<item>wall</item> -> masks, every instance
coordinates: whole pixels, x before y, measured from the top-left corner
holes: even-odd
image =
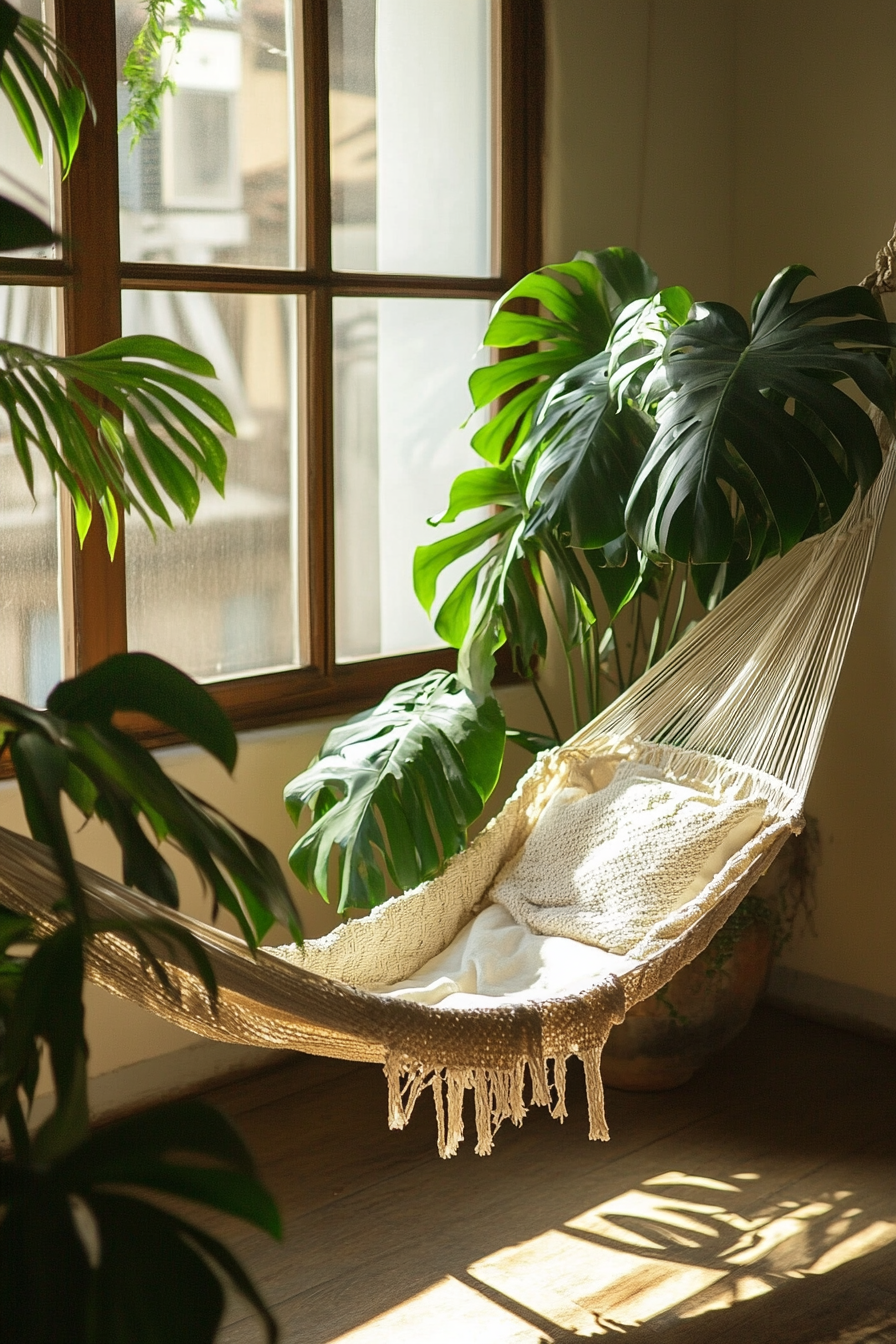
[[[896,207],[896,118],[893,107],[896,36],[889,0],[859,0],[848,6],[828,0],[548,0],[549,95],[546,194],[546,257],[562,259],[577,249],[624,243],[642,249],[666,283],[683,282],[700,297],[726,300],[747,311],[752,297],[782,265],[800,260],[813,268],[825,290],[860,280],[889,234]],[[896,1030],[896,910],[891,842],[896,820],[896,512],[891,508],[836,699],[807,809],[819,818],[823,846],[814,934],[792,943],[772,981],[775,994],[825,1016],[860,1019]]]

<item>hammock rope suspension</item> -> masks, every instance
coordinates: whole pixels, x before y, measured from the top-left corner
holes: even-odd
[[[706,947],[802,821],[802,810],[896,470],[889,431],[878,421],[885,462],[870,491],[854,500],[839,524],[759,567],[618,700],[564,746],[540,756],[496,818],[435,879],[380,906],[370,914],[300,948],[261,949],[254,959],[241,940],[179,912],[163,912],[201,940],[214,966],[220,993],[216,1010],[178,949],[155,944],[177,992],[166,992],[128,944],[108,933],[95,938],[87,950],[90,979],[190,1030],[213,1039],[383,1063],[389,1087],[389,1123],[403,1127],[425,1089],[435,1098],[439,1151],[450,1157],[463,1136],[463,1093],[474,1092],[479,1153],[488,1153],[502,1120],[522,1121],[527,1074],[530,1103],[548,1105],[556,1119],[565,1117],[565,1062],[573,1053],[583,1060],[593,1138],[607,1138],[599,1060],[609,1031],[633,1005],[654,993]],[[476,1008],[433,1007],[372,992],[408,977],[447,947],[487,902],[498,873],[519,853],[549,800],[584,763],[598,755],[609,763],[627,761],[763,802],[765,821],[695,899],[658,923],[648,937],[582,993]],[[54,908],[65,892],[50,853],[34,841],[0,830],[0,902],[31,917],[46,932],[65,918]],[[86,869],[81,871],[92,912],[99,917],[156,915],[157,907],[147,897]],[[896,233],[865,284],[879,291],[896,286]]]

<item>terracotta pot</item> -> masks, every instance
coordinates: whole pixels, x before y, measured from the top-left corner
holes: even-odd
[[[631,1009],[624,1022],[612,1029],[602,1058],[602,1075],[607,1086],[632,1091],[656,1091],[677,1087],[688,1081],[699,1067],[743,1029],[768,979],[772,956],[772,938],[767,925],[752,923],[742,933],[729,960],[720,969],[712,969],[717,956],[712,946],[674,976],[660,996],[652,996]]]

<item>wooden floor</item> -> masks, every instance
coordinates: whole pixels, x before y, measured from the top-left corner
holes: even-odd
[[[385,1082],[380,1068],[301,1059],[275,1071],[207,1094],[237,1120],[282,1208],[287,1235],[280,1245],[230,1222],[218,1226],[248,1263],[290,1344],[518,1344],[618,1336],[670,1344],[896,1344],[896,1049],[765,1008],[740,1040],[687,1087],[661,1095],[607,1094],[611,1142],[588,1142],[581,1079],[571,1085],[570,1118],[563,1126],[534,1109],[520,1130],[504,1127],[491,1158],[476,1158],[470,1140],[451,1162],[436,1157],[431,1099],[423,1099],[408,1131],[390,1134],[385,1123]],[[236,1303],[220,1335],[222,1344],[261,1340],[258,1324]]]

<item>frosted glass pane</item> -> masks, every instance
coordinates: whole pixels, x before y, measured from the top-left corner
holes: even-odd
[[[126,555],[129,647],[155,652],[203,679],[299,663],[297,579],[299,521],[296,504],[297,424],[295,385],[297,326],[301,313],[296,299],[277,296],[124,291],[123,323],[126,333],[150,332],[181,341],[204,354],[216,368],[220,380],[210,385],[230,408],[239,434],[235,441],[223,436],[229,459],[225,499],[203,484],[199,510],[192,526],[179,521],[172,533],[162,525],[155,543],[139,519],[128,520]]]
[[[42,707],[49,691],[61,677],[62,666],[58,571],[57,511],[51,476],[35,453],[33,499],[13,452],[7,417],[0,409],[0,688],[4,693]],[[56,294],[52,289],[2,286],[0,290],[0,337],[52,351],[56,348]]]
[[[336,269],[416,274],[483,275],[491,274],[491,181],[490,0],[330,0],[330,95],[333,265]]]
[[[467,377],[484,356],[478,352],[490,305],[478,300],[337,298],[334,302],[334,383],[336,502],[336,585],[337,657],[342,661],[436,647],[441,643],[413,591],[412,562],[415,547],[437,539],[426,519],[444,510],[452,480],[462,470],[477,465],[468,443],[477,422],[460,428],[470,409]]]
[[[162,54],[177,91],[162,98],[160,125],[131,148],[131,130],[119,134],[119,159],[122,253],[124,259],[285,267],[295,265],[295,151],[294,147],[292,5],[281,0],[207,0],[204,19],[194,21],[178,55],[170,42]],[[145,0],[116,0],[120,66],[146,14]],[[119,112],[123,117],[128,108],[128,90],[119,85]]]
[[[0,145],[2,149],[2,180],[0,186],[2,193],[34,212],[52,226],[56,223],[54,180],[57,160],[54,146],[42,114],[36,109],[35,116],[43,151],[43,164],[38,163],[27,143],[6,96],[0,96]],[[17,0],[16,7],[26,16],[44,21],[48,18],[41,0]],[[0,255],[13,255],[17,257],[53,257],[57,255],[56,244],[52,244]]]

